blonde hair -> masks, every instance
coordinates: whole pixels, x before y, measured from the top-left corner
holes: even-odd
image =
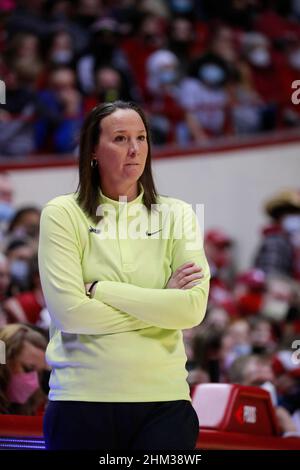
[[[9,407],[10,404],[5,392],[9,383],[11,377],[10,366],[10,362],[20,354],[23,348],[25,341],[40,349],[45,350],[47,346],[47,340],[42,334],[23,324],[9,324],[0,329],[0,340],[5,343],[6,357],[6,364],[0,366],[0,413],[8,413]],[[26,404],[23,406],[23,410],[22,414],[32,414],[31,411],[27,411]],[[29,407],[33,409],[33,404]]]

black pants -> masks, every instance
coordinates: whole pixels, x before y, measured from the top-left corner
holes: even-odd
[[[134,451],[171,450],[194,450],[199,431],[199,423],[197,415],[191,403],[186,400],[175,400],[177,401],[121,403],[68,401],[50,401],[47,407],[44,419],[44,433],[47,450],[130,450]]]

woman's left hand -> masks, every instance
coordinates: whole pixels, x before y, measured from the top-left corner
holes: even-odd
[[[169,280],[167,284],[166,288],[181,289],[185,289],[183,290],[189,289],[200,283],[202,278],[204,277],[202,273],[202,268],[194,263],[192,262],[187,262],[179,267],[172,275]]]
[[[95,281],[89,283],[85,283],[85,288],[86,294],[93,283]],[[97,285],[98,284],[95,284],[90,293],[90,297],[93,297],[95,289]]]
[[[86,283],[85,286],[86,293],[92,284],[92,282],[88,283]]]

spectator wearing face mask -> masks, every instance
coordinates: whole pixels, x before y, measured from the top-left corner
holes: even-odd
[[[232,341],[232,357],[234,358],[238,357],[243,356],[250,353],[252,349],[251,343],[250,332],[250,325],[246,319],[235,319],[229,326],[227,330],[227,334],[231,337]]]
[[[45,351],[47,344],[47,340],[43,335],[27,326],[18,324],[12,324],[0,329],[0,340],[5,343],[5,348],[6,364],[2,364],[0,368],[0,413],[7,414],[35,415],[42,412],[47,400],[46,394],[48,390],[43,391],[40,383],[44,383],[44,374],[49,375],[48,367],[45,360]]]
[[[269,319],[275,327],[276,326],[283,334],[286,319],[288,315],[290,308],[293,303],[295,294],[295,287],[296,283],[289,277],[277,274],[269,274],[266,284],[266,290],[261,308],[261,312],[265,319]]]
[[[150,116],[150,125],[153,142],[158,145],[162,144],[175,142],[181,144],[185,143],[189,140],[188,133],[189,121],[186,112],[180,104],[179,105],[181,89],[180,85],[181,81],[181,74],[178,60],[175,54],[166,49],[162,49],[151,54],[146,63],[147,77],[147,87],[146,106]]]
[[[273,129],[279,124],[279,112],[282,100],[277,69],[272,48],[271,43],[264,35],[256,32],[250,32],[244,34],[241,42],[242,56],[250,68],[250,78],[254,88],[258,94],[262,102],[260,106],[260,130],[264,131]]]
[[[75,47],[72,36],[68,31],[62,30],[54,33],[50,41],[50,44],[48,52],[48,61],[50,64],[50,66],[63,65],[70,67],[74,66],[75,54]]]
[[[208,137],[219,136],[231,132],[231,123],[229,109],[229,95],[226,86],[230,78],[230,74],[227,63],[221,57],[211,52],[209,52],[191,64],[189,76],[182,81],[180,89],[180,97],[179,101],[184,110],[189,113],[193,120],[190,127],[191,131],[191,138],[197,142],[201,142]]]
[[[222,374],[222,381],[226,382],[228,378],[228,372],[230,368],[233,363],[237,358],[246,356],[252,353],[252,341],[249,321],[241,318],[237,318],[232,321],[223,333],[221,341],[220,358],[220,363]]]
[[[3,302],[3,308],[6,313],[7,319],[12,323],[24,323],[41,327],[48,329],[50,322],[50,318],[45,316],[46,312],[44,310],[46,306],[41,286],[39,273],[37,255],[35,255],[30,260],[28,264],[28,290],[19,293],[9,298]]]
[[[270,397],[272,401],[280,430],[283,434],[290,433],[297,433],[296,427],[290,415],[286,409],[278,405],[278,399],[276,390],[274,383],[275,378],[272,369],[270,360],[256,355],[244,355],[246,356],[240,357],[233,362],[229,370],[229,379],[231,383],[235,383],[247,386],[257,386],[266,390],[270,393]]]
[[[30,239],[26,238],[20,239],[13,239],[9,241],[6,247],[5,251],[9,264],[10,271],[11,277],[11,283],[9,289],[10,295],[14,295],[20,292],[28,290],[29,286],[29,262],[34,254],[35,250],[33,245]]]
[[[260,245],[255,256],[254,263],[255,267],[260,268],[268,274],[272,273],[285,275],[296,279],[300,279],[300,192],[295,189],[282,191],[266,202],[264,209],[271,219],[271,223],[263,229],[262,238]]]

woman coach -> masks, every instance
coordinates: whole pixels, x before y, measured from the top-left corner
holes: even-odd
[[[48,202],[42,211],[39,246],[39,264],[42,286],[51,319],[50,340],[46,356],[51,368],[49,401],[44,420],[44,431],[47,449],[144,450],[193,450],[199,431],[198,418],[191,404],[185,366],[186,358],[181,330],[198,325],[205,315],[209,286],[209,270],[202,246],[195,214],[187,203],[179,200],[157,195],[151,172],[151,156],[148,126],[142,110],[134,104],[119,101],[96,106],[86,118],[81,132],[79,166],[79,184],[76,192],[59,196]],[[159,208],[171,208],[167,236]],[[181,226],[185,226],[179,237],[175,232]],[[135,218],[136,213],[142,214],[138,223]],[[196,243],[189,243],[196,233]]]

